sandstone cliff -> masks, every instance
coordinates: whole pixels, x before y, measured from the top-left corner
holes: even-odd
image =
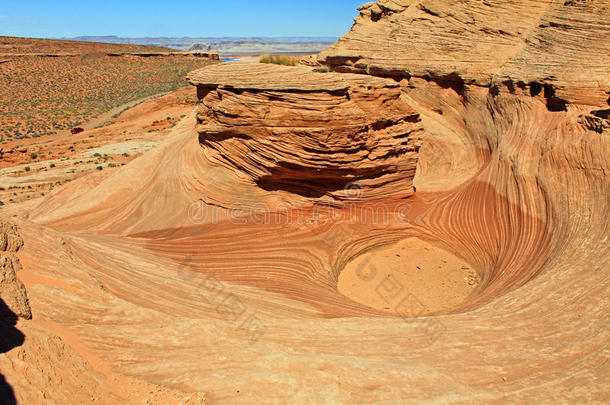
[[[190,83],[196,86],[201,103],[197,114],[199,138],[203,147],[216,152],[216,157],[234,168],[243,172],[262,189],[287,191],[311,198],[330,197],[337,200],[353,199],[349,192],[349,183],[356,185],[369,198],[407,197],[413,193],[412,185],[420,142],[421,128],[419,116],[401,96],[400,86],[395,81],[362,75],[313,72],[305,67],[288,67],[257,63],[222,64],[212,69],[202,69],[190,74]]]
[[[16,225],[0,217],[0,298],[3,304],[7,308],[0,308],[0,318],[6,316],[10,317],[15,316],[28,319],[32,317],[25,288],[23,284],[17,277],[17,272],[22,269],[19,261],[15,254],[23,245],[23,240],[18,233]]]
[[[378,75],[420,77],[461,87],[465,85],[518,87],[538,94],[545,85],[545,94],[551,108],[556,108],[555,103],[564,102],[597,106],[606,104],[610,82],[607,69],[610,46],[608,42],[608,23],[609,3],[605,1],[569,0],[491,0],[487,1],[384,0],[363,5],[351,31],[322,53],[318,59],[339,71],[362,72]]]

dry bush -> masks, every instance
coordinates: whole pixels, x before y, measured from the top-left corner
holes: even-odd
[[[263,54],[259,59],[259,63],[270,63],[287,66],[296,66],[297,63],[296,60],[290,57],[282,55],[277,55]]]

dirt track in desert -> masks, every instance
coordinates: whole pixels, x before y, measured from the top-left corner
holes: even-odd
[[[145,102],[122,114],[112,126],[98,129],[95,148],[121,157],[125,131],[137,142],[136,153],[116,166],[77,177],[41,196],[3,207],[0,246],[4,279],[0,279],[0,295],[13,315],[10,331],[13,343],[0,356],[0,370],[20,403],[314,403],[607,403],[610,397],[609,323],[610,94],[608,1],[378,1],[363,6],[352,30],[316,58],[331,71],[247,62],[217,64],[188,74],[196,104],[180,102],[181,92]]]

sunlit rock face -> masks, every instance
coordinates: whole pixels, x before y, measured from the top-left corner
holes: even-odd
[[[419,115],[402,97],[400,85],[393,80],[353,74],[317,73],[306,67],[286,67],[268,64],[253,63],[249,64],[225,64],[191,73],[190,82],[197,86],[200,103],[197,117],[200,142],[204,147],[215,151],[218,159],[249,176],[258,185],[267,191],[283,190],[311,198],[352,199],[361,195],[371,199],[386,197],[407,197],[413,193],[412,182],[415,172],[422,131]],[[354,188],[358,188],[361,192],[353,193]]]
[[[15,254],[23,245],[23,240],[19,234],[16,225],[10,221],[0,217],[0,321],[6,318],[18,317],[29,319],[32,317],[31,310],[29,305],[26,291],[23,284],[17,276],[18,271],[22,269],[19,261]]]
[[[504,84],[510,87],[526,88],[536,94],[546,85],[546,97],[550,109],[559,109],[566,103],[593,105],[606,104],[610,82],[608,68],[610,49],[607,16],[610,11],[608,1],[568,0],[488,0],[441,1],[435,0],[382,0],[363,5],[352,29],[336,43],[321,53],[317,60],[337,71],[366,73],[375,75],[424,78],[463,89],[465,85],[490,86]]]

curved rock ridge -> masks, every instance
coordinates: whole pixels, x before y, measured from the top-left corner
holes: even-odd
[[[609,120],[610,68],[610,26],[606,18],[610,2],[570,1],[401,1],[383,0],[363,5],[352,30],[317,58],[339,72],[359,72],[382,76],[391,76],[401,83],[404,98],[420,113],[424,132],[416,182],[418,190],[444,193],[443,209],[434,216],[425,216],[436,223],[442,215],[452,227],[437,227],[432,236],[453,246],[479,265],[482,281],[469,306],[525,284],[542,271],[552,271],[548,261],[559,259],[567,241],[582,243],[589,235],[575,236],[565,230],[574,227],[596,228],[596,222],[578,223],[582,216],[603,218],[607,200],[598,190],[608,190]],[[487,259],[480,261],[481,251],[471,256],[468,252],[476,245],[487,253]],[[492,190],[497,196],[483,199]],[[604,234],[606,227],[600,227],[598,236]]]
[[[351,31],[319,55],[318,61],[337,71],[408,77],[414,76],[430,79],[462,88],[466,83],[489,87],[506,83],[510,88],[519,86],[537,94],[545,84],[547,97],[575,104],[606,105],[610,88],[610,80],[607,67],[610,63],[610,44],[608,40],[610,4],[608,0],[593,1],[579,0],[492,0],[486,1],[383,0],[363,5]]]
[[[353,74],[317,73],[306,67],[289,67],[256,63],[226,64],[191,72],[189,82],[197,87],[197,93],[201,103],[197,113],[199,138],[203,147],[215,151],[219,160],[244,173],[263,189],[270,191],[281,190],[316,199],[326,197],[336,200],[357,199],[363,194],[369,199],[394,197],[405,198],[413,193],[412,185],[422,133],[419,116],[401,96],[400,86],[393,80]]]

